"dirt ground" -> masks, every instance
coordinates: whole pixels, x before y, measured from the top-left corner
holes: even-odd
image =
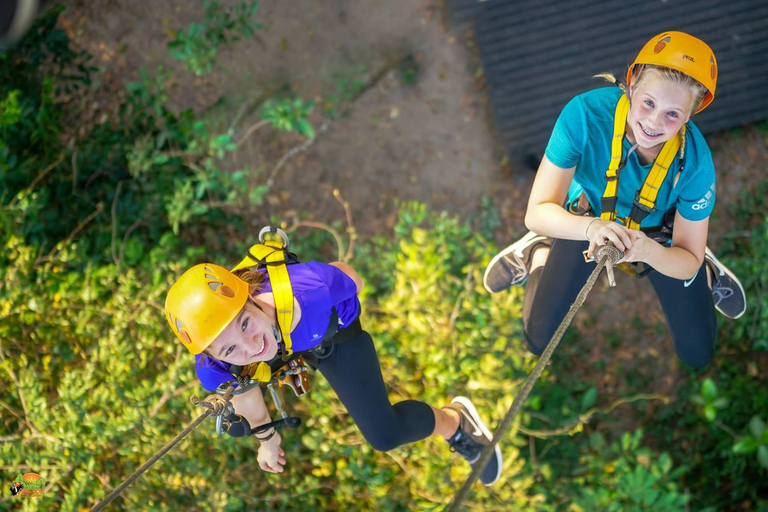
[[[409,84],[397,69],[389,71],[352,105],[348,117],[338,120],[312,147],[289,162],[275,180],[276,197],[254,224],[261,225],[274,213],[289,221],[304,216],[320,222],[342,221],[344,213],[331,193],[336,188],[349,203],[358,231],[364,236],[390,233],[396,214],[395,199],[424,201],[431,209],[464,216],[480,212],[483,197],[491,198],[504,223],[494,235],[501,247],[525,232],[522,220],[533,172],[503,164],[504,152],[493,130],[493,119],[470,29],[451,25],[444,3],[438,0],[402,0],[386,2],[375,0],[262,0],[257,18],[264,27],[255,39],[239,42],[220,50],[219,70],[199,79],[168,55],[169,30],[184,28],[202,18],[202,3],[177,0],[70,0],[62,24],[81,46],[97,56],[105,88],[120,89],[126,82],[136,80],[142,65],[152,72],[159,65],[175,69],[171,100],[173,107],[205,109],[222,96],[233,119],[239,107],[286,83],[305,99],[320,99],[335,91],[334,80],[340,77],[371,79],[378,71],[408,54],[419,67],[415,82]],[[586,336],[576,342],[579,373],[595,382],[610,397],[627,382],[622,369],[645,366],[644,392],[671,393],[684,373],[675,357],[660,308],[649,285],[621,276],[616,290],[599,283],[575,322]],[[733,252],[739,244],[748,242],[743,225],[730,212],[743,190],[754,189],[768,160],[766,132],[747,126],[738,133],[721,133],[709,137],[719,174],[718,205],[711,226],[710,246],[720,253]],[[270,169],[286,151],[300,143],[299,137],[258,131],[236,156],[235,165]],[[259,119],[253,112],[238,124],[240,134]],[[600,357],[615,371],[595,372],[590,369]],[[318,107],[311,119],[317,129],[324,119]]]
[[[78,42],[94,54],[106,70],[104,80],[116,87],[138,78],[138,70],[144,65],[151,73],[159,65],[175,69],[171,101],[173,107],[203,109],[224,95],[233,118],[239,107],[286,83],[303,98],[320,100],[337,89],[333,82],[340,78],[369,80],[392,62],[410,54],[418,69],[415,82],[407,85],[397,69],[390,71],[354,103],[348,116],[334,123],[312,148],[292,160],[274,181],[280,200],[269,213],[308,212],[315,221],[343,220],[343,212],[331,193],[336,187],[351,206],[355,222],[362,234],[387,234],[395,219],[394,199],[422,201],[434,209],[465,215],[478,210],[483,196],[506,196],[519,187],[509,172],[501,173],[502,151],[488,125],[487,98],[475,73],[481,68],[467,33],[451,30],[443,3],[429,0],[361,1],[266,0],[259,3],[258,21],[264,26],[256,38],[232,44],[220,50],[217,72],[198,79],[168,55],[169,30],[184,28],[203,17],[202,3],[173,0],[96,0],[72,0],[64,22]],[[253,135],[237,157],[238,165],[270,170],[286,151],[300,142],[300,138],[261,131]],[[239,123],[240,134],[259,119],[254,112]],[[321,109],[316,107],[311,119],[316,129],[323,123]]]

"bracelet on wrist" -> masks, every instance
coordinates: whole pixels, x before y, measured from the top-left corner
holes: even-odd
[[[263,443],[269,440],[277,433],[277,429],[273,428],[271,433],[265,437],[260,437],[254,434],[254,437],[261,443]]]
[[[592,224],[594,222],[600,219],[599,217],[596,217],[592,219],[588,224],[585,231],[585,235],[587,239],[588,240],[589,240],[588,231]]]

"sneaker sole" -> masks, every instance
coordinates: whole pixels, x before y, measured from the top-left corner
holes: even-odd
[[[742,285],[736,276],[724,265],[716,258],[710,249],[706,246],[705,251],[705,260],[708,256],[714,263],[717,270],[722,270],[732,281],[738,285],[739,290],[744,298],[744,306],[740,313],[735,316],[731,317],[723,312],[717,305],[716,308],[719,311],[725,316],[732,319],[739,319],[746,311],[746,295]]]
[[[493,438],[493,436],[480,418],[479,414],[469,399],[459,396],[452,400],[452,402],[457,402],[463,405],[470,413],[474,422],[475,422],[485,436],[490,442]],[[497,462],[497,473],[493,481],[487,484],[482,484],[488,487],[497,482],[501,475],[502,467],[502,456],[498,442],[494,449]]]
[[[513,286],[513,284],[506,288],[496,291],[492,291],[488,285],[487,280],[489,274],[492,268],[500,259],[504,258],[515,251],[518,247],[527,245],[530,240],[539,236],[541,236],[531,231],[522,238],[518,240],[494,256],[486,268],[483,278],[483,284],[485,289],[491,294],[499,293]],[[519,264],[519,256],[513,255],[514,260]]]

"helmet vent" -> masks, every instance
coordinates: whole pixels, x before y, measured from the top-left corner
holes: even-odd
[[[188,334],[185,330],[180,330],[179,333],[180,338],[187,344],[191,344],[191,340],[189,335]]]
[[[228,298],[233,298],[235,295],[232,289],[219,281],[211,281],[207,283],[211,289],[215,292],[224,296]]]

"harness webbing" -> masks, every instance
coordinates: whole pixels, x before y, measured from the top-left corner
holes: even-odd
[[[629,216],[617,219],[630,229],[639,230],[642,222],[649,214],[655,212],[655,204],[659,189],[667,175],[670,167],[681,146],[686,133],[685,124],[679,133],[665,143],[656,159],[641,188],[636,194]],[[622,162],[623,144],[626,127],[626,121],[630,106],[627,96],[622,94],[616,106],[614,121],[614,131],[611,143],[611,159],[605,176],[606,186],[601,202],[601,220],[617,221],[616,205],[618,197],[618,189],[619,175],[626,162]]]
[[[271,283],[276,312],[277,322],[280,329],[284,346],[282,356],[285,361],[293,352],[292,347],[291,330],[294,313],[294,297],[286,263],[293,261],[288,254],[284,244],[278,241],[266,240],[261,243],[252,246],[247,252],[247,256],[233,268],[232,272],[244,268],[256,266],[258,268],[266,267]],[[247,375],[262,382],[268,382],[271,378],[272,373],[269,364],[261,362],[256,365],[251,365],[244,370]]]

